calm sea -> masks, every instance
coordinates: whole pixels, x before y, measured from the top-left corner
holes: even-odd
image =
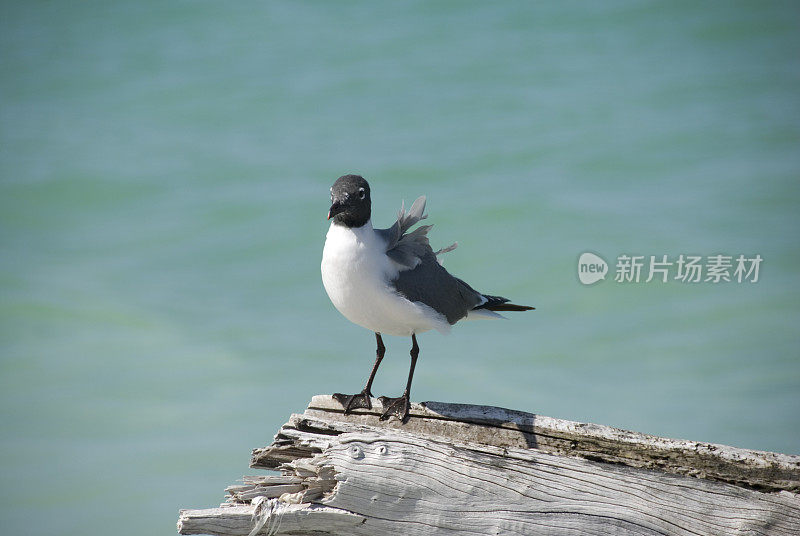
[[[249,471],[249,449],[267,444],[291,412],[301,411],[312,394],[360,390],[374,358],[374,336],[342,318],[328,301],[318,274],[331,184],[341,173],[361,173],[372,182],[375,225],[389,227],[401,203],[426,194],[434,248],[460,242],[445,266],[478,289],[538,307],[507,321],[459,323],[450,336],[423,334],[412,398],[497,405],[661,435],[800,454],[800,90],[800,8],[793,2],[667,2],[541,3],[519,2],[98,2],[4,2],[0,14],[0,531],[10,534],[172,534],[179,507],[211,507],[222,500],[222,489]],[[762,256],[758,282],[689,283],[652,281],[616,282],[613,275],[620,255],[680,256]],[[399,395],[406,380],[409,340],[387,337],[388,354],[374,387],[376,394]],[[578,282],[577,259],[588,250],[610,263],[607,279],[587,287]]]

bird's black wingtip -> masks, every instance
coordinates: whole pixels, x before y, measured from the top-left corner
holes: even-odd
[[[487,301],[483,304],[475,308],[478,309],[485,309],[493,311],[521,311],[534,310],[535,308],[531,306],[521,305],[510,303],[508,299],[500,296],[483,295]]]
[[[535,310],[535,307],[514,304],[512,303],[503,303],[491,305],[488,304],[481,307],[493,311],[514,311],[518,312],[531,310]]]

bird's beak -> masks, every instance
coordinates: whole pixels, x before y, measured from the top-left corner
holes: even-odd
[[[329,210],[327,219],[329,220],[344,210],[344,206],[338,200],[334,200]]]

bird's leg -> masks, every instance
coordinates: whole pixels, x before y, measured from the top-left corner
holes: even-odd
[[[410,351],[411,363],[406,388],[402,396],[397,398],[380,397],[380,401],[385,409],[380,418],[382,420],[387,420],[389,416],[394,415],[400,419],[403,423],[407,422],[409,418],[410,402],[410,390],[419,350],[415,334],[412,334],[412,347]]]
[[[385,348],[380,333],[376,332],[377,349],[376,350],[376,359],[368,380],[362,392],[352,395],[347,395],[340,393],[335,393],[332,395],[344,408],[344,413],[348,415],[353,409],[360,408],[372,409],[370,397],[372,396],[371,389],[374,378],[385,353]]]

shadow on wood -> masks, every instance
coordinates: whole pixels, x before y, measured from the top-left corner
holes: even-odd
[[[373,408],[344,415],[340,405],[328,395],[315,396],[304,413],[292,415],[269,446],[252,451],[251,468],[278,469],[281,475],[245,477],[242,484],[228,487],[228,500],[219,508],[181,511],[178,526],[180,534],[246,535],[253,534],[429,535],[486,534],[600,534],[661,535],[754,534],[797,535],[800,523],[800,456],[746,450],[725,446],[655,437],[598,425],[572,422],[495,407],[439,403],[412,404],[410,422],[380,421],[381,404],[373,398]]]

